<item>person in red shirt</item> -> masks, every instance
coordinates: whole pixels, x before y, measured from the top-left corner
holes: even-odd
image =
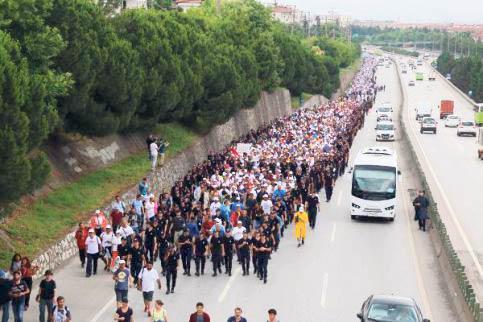
[[[204,307],[203,303],[199,302],[196,305],[196,312],[195,312],[190,315],[189,322],[196,322],[201,321],[206,322],[210,322],[210,316],[204,311]]]
[[[201,228],[201,232],[205,233],[205,236],[209,236],[210,231],[213,225],[214,225],[214,222],[207,213],[203,216],[203,220]]]
[[[33,279],[32,277],[36,274],[38,270],[38,266],[34,265],[33,266],[28,258],[29,257],[23,257],[21,261],[21,267],[20,271],[22,276],[22,280],[26,283],[30,290],[31,288],[32,290]],[[29,305],[30,297],[30,293],[28,293],[25,297],[25,311],[28,309]]]
[[[99,210],[96,210],[94,216],[93,214],[91,218],[89,224],[90,228],[94,229],[97,236],[99,237],[101,234],[105,229],[107,225],[107,220],[103,212],[98,209]]]
[[[85,264],[86,255],[85,250],[85,242],[88,235],[88,230],[82,222],[80,222],[78,228],[75,233],[75,237],[77,244],[77,245],[79,252],[79,256],[81,263],[81,267],[83,268]]]
[[[237,206],[235,211],[231,212],[230,218],[230,222],[233,228],[234,227],[237,225],[238,220],[241,215],[241,210],[240,206]]]
[[[117,209],[113,209],[110,214],[112,225],[113,231],[115,234],[120,225],[124,214]]]

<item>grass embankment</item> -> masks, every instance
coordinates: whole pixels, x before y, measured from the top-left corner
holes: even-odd
[[[39,199],[24,209],[20,209],[13,217],[8,219],[1,229],[7,234],[14,249],[10,249],[5,245],[0,246],[0,268],[7,268],[14,251],[24,255],[32,257],[62,237],[73,228],[78,221],[88,219],[87,214],[110,201],[115,195],[127,189],[138,182],[149,170],[150,164],[144,151],[127,158],[111,166],[91,173],[81,178],[77,181],[62,187]],[[197,139],[197,134],[176,123],[160,124],[154,131],[171,143],[166,153],[168,158],[185,149]]]

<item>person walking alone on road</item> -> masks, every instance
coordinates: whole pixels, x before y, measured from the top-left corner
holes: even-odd
[[[53,274],[51,270],[47,270],[45,273],[45,278],[40,283],[39,288],[39,292],[36,299],[39,303],[39,322],[51,321],[56,289],[56,282],[52,278]],[[47,308],[47,321],[45,318],[45,308]]]
[[[316,192],[312,190],[312,192],[307,199],[308,208],[308,212],[309,226],[313,229],[315,228],[317,212],[318,211],[319,199]]]
[[[99,254],[101,250],[101,241],[99,237],[95,234],[95,230],[91,227],[88,232],[89,234],[85,241],[87,257],[86,273],[86,277],[90,277],[92,274],[96,275],[97,271],[97,265]]]
[[[302,204],[299,208],[299,211],[295,213],[294,217],[295,227],[295,236],[297,240],[298,244],[298,248],[299,247],[304,244],[305,239],[306,235],[306,228],[308,220],[308,216],[306,212],[304,211],[304,207]]]
[[[229,317],[227,320],[227,322],[247,322],[247,320],[243,317],[242,316],[242,310],[240,307],[236,307],[234,310],[234,316]]]
[[[416,218],[418,219],[419,225],[419,229],[425,231],[426,231],[426,220],[429,218],[428,213],[428,209],[430,204],[428,199],[425,196],[425,192],[422,190],[420,190],[418,196],[414,199],[413,204],[415,208],[416,214]]]
[[[155,171],[157,166],[157,162],[159,150],[159,148],[156,142],[157,141],[154,141],[150,143],[149,147],[151,164],[152,171]]]

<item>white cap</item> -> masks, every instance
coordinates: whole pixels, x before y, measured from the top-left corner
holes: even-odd
[[[100,214],[101,212],[98,208],[95,212],[95,214]]]
[[[106,229],[112,229],[112,226],[108,224],[107,226],[106,224]]]
[[[90,228],[88,231],[89,233],[94,232],[95,232],[93,228]]]
[[[268,194],[264,194],[263,196],[264,198],[268,198]]]
[[[217,218],[215,220],[216,223],[221,223],[221,219]]]
[[[119,259],[119,264],[125,264],[126,262],[126,261],[121,259],[120,261]]]

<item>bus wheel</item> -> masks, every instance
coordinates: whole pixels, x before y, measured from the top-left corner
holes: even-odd
[[[389,218],[389,222],[394,222],[395,217],[391,217],[393,218]]]

